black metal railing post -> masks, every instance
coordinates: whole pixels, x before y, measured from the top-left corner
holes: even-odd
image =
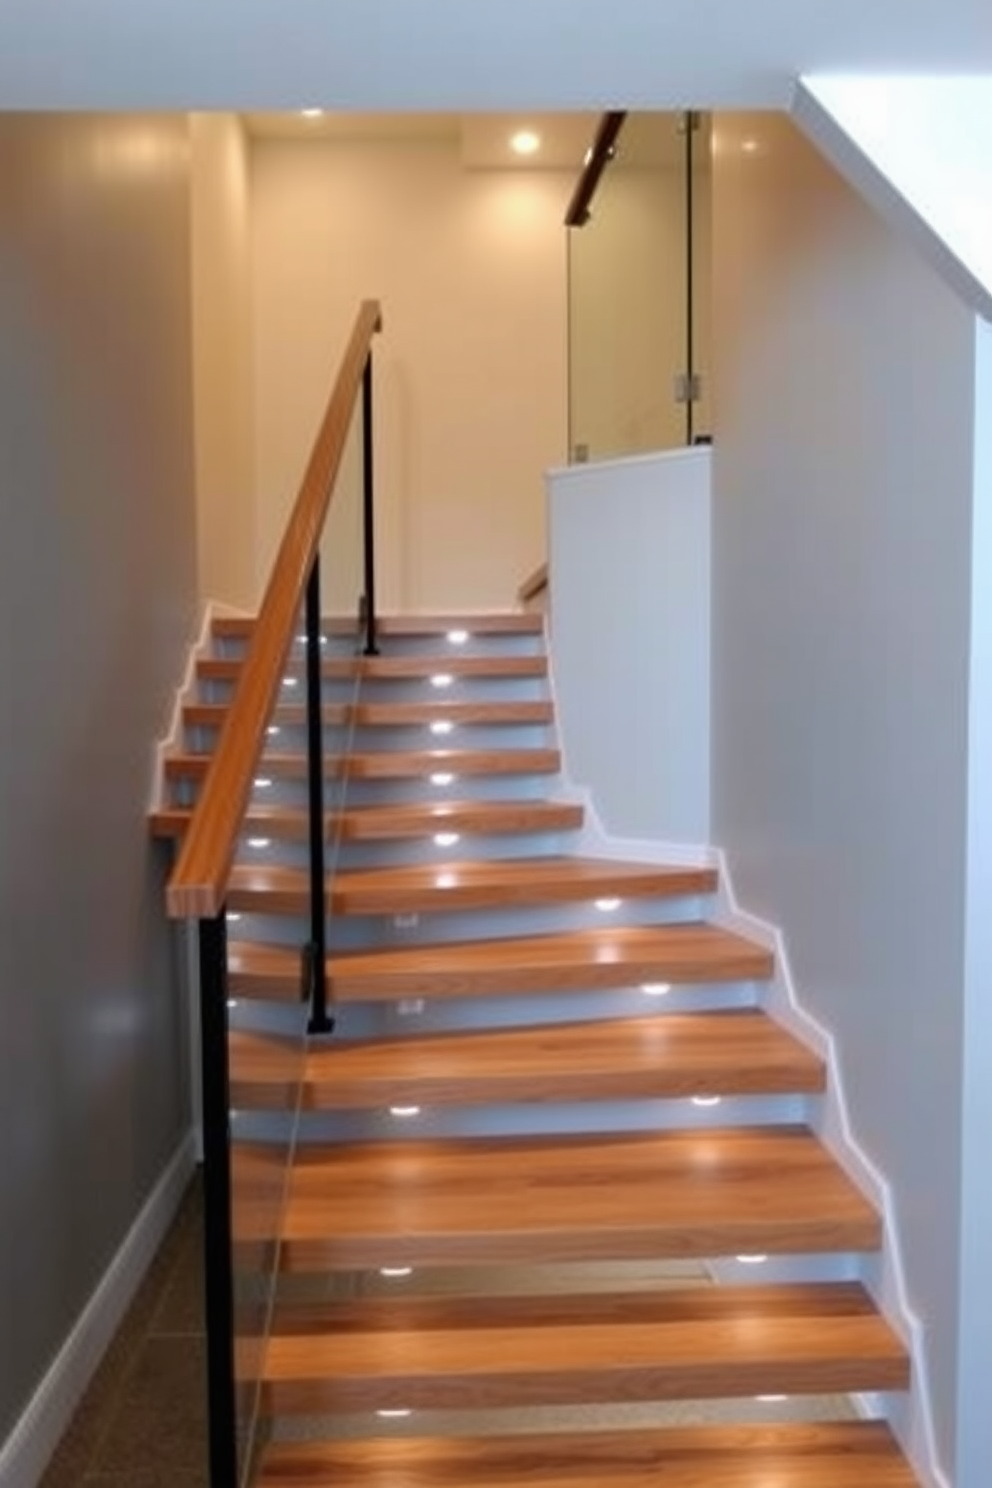
[[[314,560],[306,590],[306,679],[310,892],[310,939],[305,949],[304,962],[309,981],[310,1017],[308,1031],[313,1034],[330,1032],[334,1025],[327,1012],[326,946],[326,891],[322,690],[320,561],[318,554]]]
[[[215,918],[199,921],[199,949],[204,1193],[205,1292],[209,1421],[209,1467],[211,1488],[238,1488],[238,1433],[235,1381],[234,1328],[234,1281],[233,1272],[227,1004],[228,998],[226,915],[224,910]]]
[[[364,542],[364,614],[365,636],[364,654],[370,656],[378,655],[375,595],[374,492],[373,435],[373,395],[372,358],[370,353],[365,362],[362,387],[363,431],[363,514]]]

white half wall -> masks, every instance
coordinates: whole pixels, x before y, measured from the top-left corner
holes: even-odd
[[[710,451],[698,448],[554,470],[548,476],[551,605],[555,691],[568,778],[591,791],[606,831],[616,836],[698,845],[710,839]]]

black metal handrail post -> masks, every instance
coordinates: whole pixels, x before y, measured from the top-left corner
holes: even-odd
[[[209,1421],[209,1464],[211,1488],[237,1488],[238,1479],[234,1341],[234,1286],[232,1240],[232,1189],[229,1116],[228,995],[226,910],[214,918],[199,921],[200,1002],[204,1191],[205,1292]]]
[[[327,1011],[326,942],[326,877],[324,831],[324,767],[322,697],[320,562],[318,554],[314,560],[306,590],[306,676],[310,886],[310,940],[305,952],[309,984],[310,1016],[308,1030],[311,1034],[328,1033],[334,1028]]]
[[[365,655],[373,656],[378,654],[375,596],[374,488],[373,437],[373,393],[372,358],[370,353],[365,363],[362,388],[363,430],[363,518],[364,540],[364,589]]]

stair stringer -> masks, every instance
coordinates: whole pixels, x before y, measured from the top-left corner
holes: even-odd
[[[212,654],[212,630],[215,619],[246,616],[250,613],[221,601],[209,600],[203,605],[196,639],[190,644],[182,677],[174,693],[167,732],[155,742],[148,810],[150,816],[166,804],[165,762],[167,758],[181,748],[184,730],[182,709],[197,698],[197,662]]]
[[[905,1343],[912,1359],[912,1386],[904,1395],[852,1396],[862,1415],[886,1418],[925,1488],[953,1488],[938,1456],[923,1324],[910,1302],[895,1204],[891,1185],[858,1142],[853,1130],[837,1039],[804,1008],[797,993],[783,930],[743,909],[735,894],[726,851],[712,845],[623,838],[610,833],[598,812],[592,790],[570,777],[568,752],[559,721],[556,725],[562,761],[559,796],[583,806],[585,822],[577,837],[576,850],[584,855],[643,862],[715,867],[719,878],[710,916],[714,923],[754,939],[774,952],[774,977],[758,991],[757,1004],[822,1058],[827,1068],[827,1085],[811,1123],[822,1142],[882,1216],[883,1242],[877,1258],[861,1257],[859,1272],[884,1316]],[[552,638],[547,618],[544,636],[548,661],[547,688],[558,720]],[[709,1265],[716,1281],[725,1280],[726,1266],[718,1262]]]

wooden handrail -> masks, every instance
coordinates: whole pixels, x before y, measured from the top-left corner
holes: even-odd
[[[213,918],[223,909],[235,848],[270,717],[301,608],[305,587],[315,558],[374,334],[381,329],[381,310],[377,301],[364,301],[361,306],[309,460],[296,501],[273,566],[236,691],[193,814],[180,856],[166,888],[167,913],[173,918]]]
[[[549,577],[548,565],[546,561],[532,572],[518,588],[518,599],[520,603],[526,603],[535,598],[548,587]]]

